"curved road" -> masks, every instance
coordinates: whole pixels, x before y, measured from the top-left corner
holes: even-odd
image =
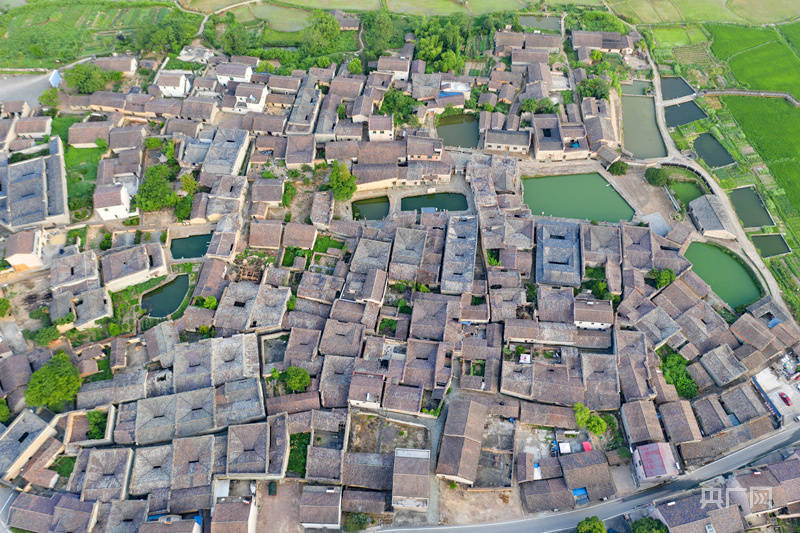
[[[597,516],[604,521],[633,511],[638,508],[651,504],[654,500],[663,499],[669,496],[676,497],[697,487],[701,482],[709,480],[757,461],[761,458],[800,439],[800,425],[793,422],[786,427],[759,441],[682,476],[672,482],[624,497],[599,503],[562,513],[548,513],[535,517],[507,522],[488,523],[458,526],[446,526],[399,528],[388,528],[381,531],[412,533],[435,533],[451,531],[462,533],[507,533],[550,533],[574,528],[578,522],[589,516]]]
[[[730,226],[733,231],[737,241],[747,258],[765,283],[769,293],[787,315],[792,316],[782,298],[782,293],[778,284],[765,264],[762,258],[753,244],[747,237],[739,221],[738,217],[726,192],[711,174],[706,171],[699,163],[683,155],[677,148],[667,129],[664,114],[664,103],[661,91],[660,78],[657,68],[649,54],[648,59],[652,69],[657,124],[668,152],[667,157],[656,160],[660,163],[676,164],[690,168],[702,177],[711,189],[712,193],[720,199],[731,223]]]

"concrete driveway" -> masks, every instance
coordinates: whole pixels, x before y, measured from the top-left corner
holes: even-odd
[[[42,74],[6,75],[0,76],[0,101],[6,101],[23,100],[27,101],[30,106],[38,106],[38,98],[44,91],[50,87],[48,80],[50,73]]]

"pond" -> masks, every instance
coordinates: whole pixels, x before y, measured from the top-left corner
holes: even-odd
[[[726,166],[734,163],[734,159],[731,156],[718,140],[711,133],[703,133],[694,140],[694,150],[703,161],[712,168],[717,168]]]
[[[436,193],[424,195],[408,197],[401,199],[401,211],[410,211],[421,210],[427,208],[434,208],[438,211],[446,210],[451,212],[464,211],[469,207],[465,195],[458,193]]]
[[[634,215],[634,211],[616,190],[598,173],[565,175],[530,178],[523,178],[523,192],[524,200],[534,215],[544,215],[567,218],[617,222],[621,220],[630,221]]]
[[[769,212],[766,208],[759,194],[753,186],[747,186],[735,189],[728,194],[735,210],[742,223],[742,227],[749,228],[775,225]]]
[[[519,15],[519,21],[520,25],[526,28],[531,29],[550,30],[548,31],[560,32],[561,27],[560,22],[560,17],[548,16],[541,17],[529,15]]]
[[[195,258],[204,256],[208,248],[212,236],[211,232],[207,234],[201,234],[183,238],[174,239],[171,241],[170,250],[174,259]]]
[[[685,103],[671,106],[665,108],[665,119],[668,127],[675,127],[684,125],[706,117],[706,115],[700,107],[693,101],[690,101]]]
[[[692,263],[694,272],[704,280],[720,298],[733,308],[749,304],[759,298],[761,294],[759,285],[754,280],[748,268],[730,253],[717,246],[700,242],[692,242],[688,248],[685,255],[686,259]]]
[[[751,238],[762,257],[767,258],[789,253],[791,250],[784,238],[781,234],[760,234],[758,235],[753,235]]]
[[[654,101],[653,97],[622,95],[623,113],[623,146],[637,158],[642,159],[662,157],[666,156],[667,152],[656,121],[656,114]]]
[[[436,130],[438,135],[442,140],[444,145],[448,146],[468,148],[477,148],[479,139],[478,122],[478,114],[462,114],[460,115],[453,115],[441,118],[437,122]]]
[[[384,196],[374,198],[359,200],[352,202],[351,206],[354,220],[364,219],[369,220],[380,220],[387,216],[389,212],[390,205],[388,197]]]
[[[686,207],[693,200],[704,194],[703,190],[699,184],[693,181],[672,181],[669,185],[669,187],[672,192],[674,197]]]
[[[189,277],[186,273],[178,276],[171,281],[142,296],[142,307],[147,311],[150,316],[158,318],[168,316],[177,310],[180,306],[187,292],[189,283]]]
[[[648,90],[652,88],[652,84],[649,81],[635,80],[630,84],[625,84],[621,86],[623,95],[644,95],[648,94]]]
[[[688,96],[694,93],[694,89],[681,77],[661,77],[661,91],[663,100],[669,100]]]

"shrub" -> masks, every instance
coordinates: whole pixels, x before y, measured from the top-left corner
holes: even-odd
[[[148,168],[145,173],[145,177],[139,189],[137,196],[137,205],[143,211],[157,211],[161,209],[174,206],[177,201],[177,196],[172,190],[168,180],[172,175],[172,171],[168,165],[161,164]]]
[[[660,269],[653,268],[648,272],[648,276],[653,279],[658,289],[665,287],[674,281],[676,278],[675,272],[668,268],[659,270]]]
[[[102,251],[109,250],[112,246],[112,234],[107,232],[104,235],[102,240],[99,245],[100,250],[104,250]]]
[[[601,78],[593,78],[589,79],[585,79],[579,83],[577,89],[579,94],[582,98],[591,97],[598,99],[608,99],[610,90],[609,84]]]
[[[5,398],[0,398],[0,423],[6,424],[10,418],[10,411]]]
[[[586,426],[587,430],[596,435],[601,435],[605,433],[607,429],[607,422],[600,417],[596,415],[592,415],[587,422]]]
[[[350,61],[348,65],[348,71],[352,74],[361,74],[363,70],[362,62],[357,56]]]
[[[332,169],[329,178],[329,184],[333,192],[334,199],[338,201],[346,201],[350,199],[356,190],[356,178],[350,172],[344,164],[335,160],[332,165]]]
[[[580,427],[586,427],[587,423],[592,415],[590,409],[581,403],[576,403],[573,407],[576,423]]]
[[[87,418],[89,425],[87,436],[90,439],[100,439],[104,438],[107,424],[107,413],[99,410],[87,412]]]
[[[601,520],[596,516],[592,516],[586,518],[577,524],[576,533],[606,533],[607,531],[605,526]]]
[[[487,261],[490,266],[497,266],[501,265],[499,254],[499,250],[493,249],[489,249],[491,250],[487,250]]]
[[[6,298],[0,298],[0,317],[4,317],[7,316],[10,310],[10,300]]]
[[[667,526],[657,519],[649,517],[644,517],[633,522],[631,525],[633,533],[668,533],[668,529]]]
[[[286,182],[284,185],[284,192],[282,198],[282,205],[285,207],[290,207],[291,203],[296,195],[296,189],[294,185],[290,182]]]
[[[610,174],[615,175],[623,175],[627,173],[628,169],[628,163],[619,160],[611,164],[608,169]]]

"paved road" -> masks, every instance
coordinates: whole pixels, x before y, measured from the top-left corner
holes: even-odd
[[[793,423],[770,436],[685,475],[670,483],[621,498],[592,505],[567,512],[545,514],[541,516],[508,522],[502,522],[461,526],[445,526],[418,528],[389,528],[384,531],[412,533],[435,533],[451,531],[466,533],[529,533],[534,531],[538,533],[550,533],[572,528],[579,522],[589,516],[597,516],[605,520],[629,513],[654,501],[671,496],[675,497],[686,491],[697,487],[700,482],[706,481],[757,461],[763,457],[792,443],[800,440],[800,425]]]

